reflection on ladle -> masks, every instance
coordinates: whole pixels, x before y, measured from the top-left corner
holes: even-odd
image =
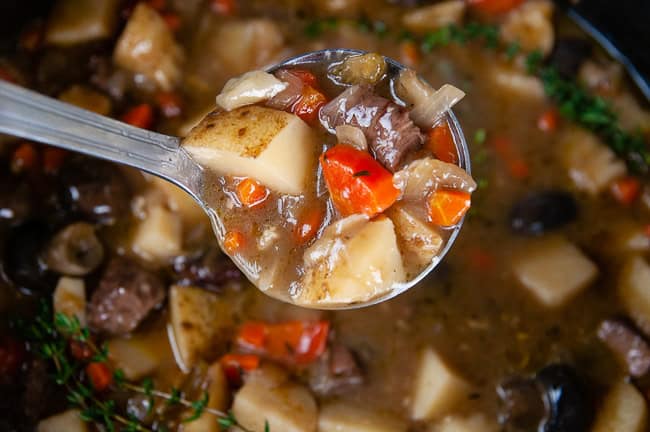
[[[200,123],[184,140],[140,129],[71,106],[5,82],[0,82],[0,131],[138,168],[174,183],[192,196],[210,217],[218,242],[253,283],[271,296],[303,306],[330,309],[356,308],[384,301],[412,287],[436,267],[452,245],[460,229],[475,184],[469,175],[469,157],[461,128],[450,108],[463,94],[449,85],[435,91],[394,60],[358,51],[341,49],[313,52],[284,61],[264,72],[258,71],[228,83],[218,101],[220,106]]]

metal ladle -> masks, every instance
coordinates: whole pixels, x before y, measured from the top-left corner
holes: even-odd
[[[157,176],[175,184],[189,194],[200,205],[210,218],[214,232],[220,244],[223,240],[223,225],[217,214],[204,199],[204,169],[191,158],[181,145],[181,139],[139,128],[88,111],[0,80],[0,132],[66,149],[113,162],[130,166]],[[414,286],[436,267],[451,247],[462,226],[462,220],[450,234],[444,248],[422,272],[410,281],[396,285],[388,294],[362,303],[330,306],[329,309],[352,309],[379,303],[395,296]],[[363,50],[335,49],[312,52],[286,60],[267,69],[270,73],[278,69],[322,62],[329,64],[342,60],[350,55],[363,54]],[[457,147],[460,167],[470,173],[470,159],[465,139],[460,126],[453,112],[449,111],[446,116]],[[388,77],[396,77],[406,67],[392,59],[386,58]],[[235,259],[235,263],[255,284],[254,277],[247,272],[243,263]],[[289,301],[288,297],[281,300]]]

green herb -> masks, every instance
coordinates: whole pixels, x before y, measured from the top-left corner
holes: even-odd
[[[475,131],[474,137],[474,141],[476,144],[481,145],[485,143],[487,137],[487,133],[485,129],[484,128],[480,128]]]
[[[370,175],[369,171],[365,170],[363,170],[361,171],[355,172],[353,175],[353,177],[359,177],[368,176]]]
[[[89,329],[81,325],[78,318],[59,313],[54,314],[49,303],[42,301],[36,318],[29,322],[19,319],[14,321],[15,326],[38,355],[52,363],[55,371],[54,377],[57,384],[66,389],[66,399],[71,407],[79,409],[82,419],[87,422],[95,422],[109,432],[117,430],[140,432],[153,432],[148,427],[140,423],[137,418],[119,413],[114,401],[101,399],[87,383],[88,379],[85,375],[85,367],[87,363],[75,359],[68,355],[68,341],[73,340],[85,343],[94,352],[90,362],[108,358],[108,345],[97,346],[92,340]],[[153,381],[149,378],[143,380],[139,386],[126,381],[123,370],[116,369],[113,374],[114,387],[146,395],[149,403],[149,413],[153,411],[154,397],[163,400],[169,405],[179,405],[192,409],[191,415],[182,421],[186,423],[198,419],[205,411],[217,417],[217,422],[227,418],[231,426],[236,426],[246,432],[250,432],[239,423],[232,413],[225,413],[208,407],[209,396],[206,391],[198,401],[185,400],[178,389],[172,388],[170,393],[155,389]]]
[[[326,18],[328,19],[323,19],[311,21],[305,26],[304,31],[305,35],[310,38],[317,38],[327,31],[334,29],[339,25],[339,21],[335,18]]]
[[[508,60],[512,60],[520,51],[520,44],[517,42],[511,42],[507,47],[505,53]]]

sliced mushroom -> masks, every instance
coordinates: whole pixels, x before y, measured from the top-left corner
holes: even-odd
[[[103,260],[104,256],[104,247],[96,235],[93,225],[83,222],[79,222],[68,226],[56,234],[50,242],[43,255],[43,260],[49,268],[59,273],[71,276],[83,276],[89,274],[99,266]]]

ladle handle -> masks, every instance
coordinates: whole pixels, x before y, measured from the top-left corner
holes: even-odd
[[[161,134],[138,128],[59,101],[4,81],[0,81],[0,132],[43,143],[134,167],[169,180],[194,194],[199,192],[196,182],[200,176],[200,167],[190,159],[180,147],[179,138]]]

